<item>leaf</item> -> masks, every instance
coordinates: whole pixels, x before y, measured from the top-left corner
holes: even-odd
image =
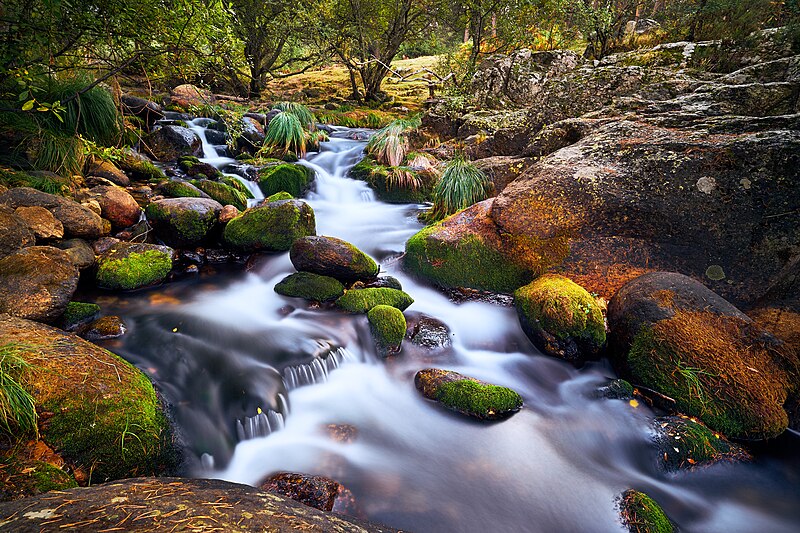
[[[19,94],[18,99],[20,102],[28,98],[29,92],[26,90]]]
[[[35,102],[35,100],[29,100],[23,104],[22,107],[22,111],[27,111],[31,110],[34,106]]]

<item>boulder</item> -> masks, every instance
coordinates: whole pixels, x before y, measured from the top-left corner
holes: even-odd
[[[263,124],[254,118],[245,115],[241,120],[241,133],[238,142],[239,148],[253,153],[263,146],[265,138],[265,132]]]
[[[81,302],[70,301],[67,305],[65,310],[59,322],[59,326],[66,331],[74,331],[83,326],[97,319],[102,309],[97,304]]]
[[[124,188],[113,186],[104,186],[100,185],[91,189],[101,207],[101,213],[103,217],[111,222],[113,228],[118,229],[126,228],[135,224],[140,221],[142,211],[135,199]]]
[[[88,176],[97,176],[108,180],[114,184],[119,186],[126,187],[130,185],[130,178],[112,162],[100,159],[95,157],[91,157],[86,164],[85,174]]]
[[[452,345],[451,334],[449,327],[443,322],[435,318],[422,314],[417,314],[409,317],[406,335],[411,343],[422,348],[432,351],[439,351],[448,348]]]
[[[498,420],[507,418],[520,410],[523,405],[523,401],[519,394],[508,388],[491,384],[451,371],[429,368],[418,371],[414,379],[417,390],[425,397],[436,402],[449,409],[480,420]]]
[[[377,346],[379,355],[383,357],[399,352],[402,341],[405,336],[407,324],[402,311],[393,306],[385,305],[377,305],[368,311],[367,316],[373,338]]]
[[[20,217],[14,213],[14,210],[4,206],[0,206],[0,259],[17,251],[25,247],[35,245],[35,235],[26,222]]]
[[[18,207],[13,213],[23,220],[34,233],[37,239],[44,240],[59,239],[64,236],[64,231],[63,224],[53,216],[51,212],[42,207],[34,206],[30,207]]]
[[[631,533],[672,533],[677,530],[658,504],[645,493],[631,489],[624,492],[619,498],[620,519],[627,530]]]
[[[297,272],[286,277],[276,285],[274,290],[279,294],[286,296],[321,302],[336,300],[344,294],[344,287],[341,282],[334,278],[308,272]]]
[[[208,163],[202,162],[196,156],[183,156],[178,159],[179,167],[192,177],[197,177],[202,174],[207,179],[218,179],[223,176],[221,171]]]
[[[222,226],[226,224],[241,214],[241,211],[233,205],[225,205],[220,212],[219,217],[219,222]]]
[[[79,275],[78,269],[72,264],[67,254],[61,250],[52,247],[32,246],[0,259],[0,313],[7,313],[13,316],[44,322],[53,322],[63,314],[77,287]]]
[[[195,246],[205,241],[217,224],[219,215],[223,208],[219,202],[208,198],[170,198],[151,202],[147,207],[145,212],[148,220],[152,225],[158,238],[171,246],[182,247],[190,247]]]
[[[172,89],[171,93],[172,103],[181,107],[187,110],[190,106],[194,106],[198,107],[211,104],[215,102],[215,98],[211,92],[191,84],[181,84]]]
[[[141,153],[137,152],[130,148],[123,148],[122,157],[118,163],[121,170],[135,180],[150,181],[158,181],[166,179],[164,172],[153,164],[153,163],[148,157]]]
[[[594,298],[584,289],[567,278],[553,274],[545,274],[527,285],[516,290],[514,294],[514,302],[523,331],[542,352],[575,363],[597,357],[605,345],[606,339],[605,323],[602,310]]]
[[[71,262],[79,269],[83,270],[95,264],[95,253],[93,247],[88,244],[84,239],[69,239],[54,243],[54,246],[65,251],[69,257]]]
[[[131,290],[162,282],[169,273],[172,267],[172,251],[169,247],[146,244],[136,244],[121,242],[115,244],[98,259],[98,267],[96,275],[96,284],[101,288],[115,290]]]
[[[180,126],[164,126],[147,135],[143,141],[150,153],[156,160],[166,162],[175,160],[184,155],[192,155],[197,156],[202,154],[202,142],[195,132],[188,128]]]
[[[164,114],[162,106],[147,99],[125,94],[120,97],[120,102],[124,110],[128,113],[142,119],[146,123],[148,127],[151,127],[155,121],[164,118]]]
[[[493,196],[503,191],[509,183],[513,181],[534,164],[535,159],[528,157],[523,158],[506,156],[495,156],[475,160],[476,167],[485,173],[491,181],[493,186]]]
[[[343,240],[334,237],[322,236],[309,236],[295,240],[290,249],[290,259],[297,270],[311,272],[322,275],[332,277],[344,282],[350,282],[373,279],[377,276],[379,268],[375,261],[353,245]]]
[[[283,191],[270,195],[260,202],[261,204],[275,202],[281,200],[290,200],[295,199],[290,193]]]
[[[352,289],[347,291],[343,296],[336,300],[336,305],[341,308],[352,313],[367,313],[373,308],[378,305],[386,305],[395,307],[402,311],[411,305],[414,301],[409,295],[402,291],[389,288],[366,288],[364,289]]]
[[[298,473],[280,472],[271,476],[259,486],[261,490],[282,495],[308,506],[322,511],[345,515],[355,515],[360,514],[355,504],[355,498],[349,490],[339,483],[329,478]]]
[[[715,432],[696,420],[685,416],[665,416],[655,419],[653,426],[655,432],[654,441],[657,447],[659,462],[664,470],[670,472],[691,470],[725,461],[732,462],[748,461],[752,456],[741,446],[733,443],[717,432]]]
[[[225,227],[223,234],[223,239],[227,245],[239,250],[251,252],[256,251],[284,251],[289,250],[293,242],[298,239],[307,236],[314,235],[316,231],[314,213],[311,207],[306,202],[295,200],[283,200],[266,204],[261,206],[248,209],[239,216],[230,221]]]
[[[71,464],[75,470],[88,473],[90,483],[138,475],[154,475],[171,471],[176,465],[170,430],[161,404],[149,379],[132,365],[114,354],[75,336],[47,326],[26,320],[8,317],[0,319],[0,339],[16,345],[16,354],[30,365],[25,381],[40,413],[39,428],[40,437]]]
[[[278,164],[265,167],[258,170],[258,184],[264,195],[268,197],[274,194],[282,191],[290,194],[296,198],[302,197],[309,188],[315,177],[314,171],[309,167],[297,164]]]
[[[108,230],[100,217],[89,209],[68,198],[50,194],[26,187],[12,188],[0,196],[0,204],[5,204],[12,208],[37,206],[46,208],[63,224],[65,236],[95,239],[108,234]]]
[[[242,192],[231,186],[221,182],[217,182],[209,180],[193,180],[192,184],[222,205],[232,205],[241,210],[247,209],[247,197]]]
[[[621,374],[635,384],[649,388],[674,400],[677,410],[700,419],[713,430],[733,438],[759,440],[775,437],[786,429],[789,417],[783,404],[797,392],[800,375],[800,365],[796,355],[780,350],[775,338],[755,326],[749,318],[731,304],[698,282],[681,274],[657,272],[639,277],[622,287],[609,303],[608,315],[613,361]]]
[[[178,180],[170,180],[159,185],[157,192],[162,195],[167,197],[174,198],[188,197],[193,198],[208,198],[209,196],[198,188],[193,184],[189,182]]]

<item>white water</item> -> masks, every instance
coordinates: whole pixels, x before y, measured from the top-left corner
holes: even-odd
[[[286,253],[271,256],[255,271],[203,294],[185,291],[190,301],[155,317],[159,308],[145,307],[125,342],[129,357],[147,368],[177,350],[187,359],[197,355],[196,344],[180,345],[179,341],[200,341],[204,348],[202,364],[174,379],[172,367],[150,373],[188,409],[178,421],[192,427],[197,454],[216,452],[217,471],[207,455],[201,475],[256,485],[275,471],[295,471],[332,477],[350,488],[370,519],[412,531],[622,531],[613,500],[629,487],[647,491],[685,531],[794,531],[800,518],[797,465],[787,470],[779,461],[766,459],[754,465],[719,465],[689,474],[670,475],[659,471],[649,427],[653,415],[646,407],[592,397],[593,390],[614,374],[602,363],[579,369],[537,353],[520,329],[514,310],[487,303],[453,303],[443,294],[408,277],[398,259],[408,238],[422,226],[416,221],[417,207],[378,203],[366,184],[344,177],[348,168],[359,159],[364,143],[348,140],[344,129],[303,163],[316,170],[316,188],[307,198],[315,210],[318,234],[346,239],[379,260],[382,271],[398,278],[415,301],[405,315],[421,312],[443,321],[451,330],[452,348],[433,356],[406,343],[400,355],[385,361],[376,357],[365,317],[307,308],[304,302],[274,294],[274,285],[293,270]],[[446,411],[420,397],[412,382],[415,371],[430,366],[451,369],[519,391],[526,407],[507,421],[483,425]],[[358,429],[358,437],[350,444],[333,441],[323,429],[330,424],[350,424]],[[238,442],[228,462],[224,442]],[[225,393],[225,385],[234,382],[236,394]],[[234,416],[236,430],[226,430]],[[179,323],[178,334],[169,333]]]

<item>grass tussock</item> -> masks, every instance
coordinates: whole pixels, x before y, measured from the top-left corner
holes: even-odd
[[[316,118],[310,109],[306,106],[300,103],[284,101],[285,102],[279,102],[273,105],[272,109],[291,114],[295,116],[300,122],[303,127],[309,130],[314,130],[315,126]]]
[[[291,151],[301,157],[306,151],[306,136],[301,122],[294,114],[284,111],[275,116],[270,122],[265,135],[265,145],[274,151],[285,155]]]
[[[21,346],[14,344],[6,344],[0,347],[0,430],[12,435],[17,436],[28,434],[38,434],[37,427],[37,416],[34,399],[24,385],[24,375],[32,366],[21,357]]]
[[[462,155],[458,155],[447,164],[438,183],[435,185],[433,193],[434,207],[433,212],[435,217],[439,219],[466,208],[487,198],[490,188],[490,182],[486,174],[469,161]]]

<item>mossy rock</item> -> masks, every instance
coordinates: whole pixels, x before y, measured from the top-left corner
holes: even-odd
[[[192,183],[199,189],[224,206],[225,205],[234,205],[237,209],[244,210],[247,208],[247,197],[238,190],[224,183],[207,180],[193,180]]]
[[[171,246],[182,247],[189,247],[198,245],[207,240],[217,224],[219,216],[223,206],[215,200],[208,198],[168,198],[152,202],[147,206],[145,213],[157,236],[164,242]]]
[[[349,242],[334,237],[322,236],[310,236],[296,240],[292,245],[290,252],[290,259],[297,270],[317,273],[321,275],[330,276],[345,282],[353,282],[359,280],[370,280],[375,278],[380,270],[375,261]]]
[[[162,183],[158,188],[158,193],[171,198],[179,198],[183,197],[198,198],[208,197],[209,196],[194,185],[188,182],[176,180],[173,180]]]
[[[626,491],[621,495],[619,503],[620,517],[625,527],[632,533],[672,533],[676,530],[671,522],[659,505],[645,493],[631,489]]]
[[[432,174],[424,173],[418,173],[410,169],[420,180],[420,186],[416,188],[391,186],[387,178],[392,168],[380,165],[370,156],[366,156],[349,171],[349,177],[365,182],[374,190],[377,197],[383,202],[404,204],[409,203],[423,203],[431,200],[431,194],[434,180]]]
[[[711,430],[700,422],[684,416],[667,416],[657,418],[654,422],[655,435],[654,440],[658,448],[658,459],[664,470],[671,472],[682,470],[690,470],[724,461],[735,462],[747,461],[751,459],[750,454],[742,447],[731,442],[719,433]]]
[[[165,180],[166,176],[162,170],[156,166],[145,156],[127,148],[119,162],[119,167],[134,180],[149,181],[158,181]]]
[[[606,344],[606,334],[603,313],[596,301],[585,289],[563,276],[546,273],[529,284],[516,290],[514,294],[514,301],[521,325],[526,334],[537,347],[545,353],[572,362],[580,362],[588,358],[595,358]]]
[[[530,270],[512,261],[501,251],[503,244],[495,226],[488,218],[489,204],[485,201],[459,212],[436,224],[425,228],[410,238],[406,244],[405,266],[411,272],[445,288],[455,288],[464,287],[503,293],[510,293],[531,281],[532,276]]]
[[[597,395],[608,399],[629,400],[634,398],[635,389],[631,383],[623,379],[614,379],[604,386],[600,387],[597,391]]]
[[[247,199],[254,199],[253,193],[238,179],[234,177],[230,176],[224,176],[219,180],[223,183],[237,190],[243,194]]]
[[[297,272],[286,277],[276,285],[274,290],[279,294],[290,297],[302,298],[308,300],[323,302],[335,300],[344,294],[344,285],[334,278],[307,272]]]
[[[223,233],[223,238],[226,244],[236,249],[250,252],[262,250],[267,251],[288,251],[295,240],[307,236],[316,234],[314,211],[307,203],[297,200],[282,200],[269,203],[246,210],[239,216],[231,220],[226,226]]]
[[[65,490],[79,486],[75,479],[70,473],[55,465],[47,462],[26,457],[21,443],[12,449],[4,456],[0,456],[0,468],[3,472],[3,479],[0,483],[0,501],[13,500],[56,490]]]
[[[406,293],[399,290],[388,288],[367,288],[348,290],[343,296],[336,300],[336,305],[345,310],[354,313],[367,313],[373,308],[378,305],[388,305],[397,308],[402,311],[409,307],[413,303],[413,299]]]
[[[283,200],[291,200],[295,198],[289,193],[284,191],[282,191],[271,195],[263,200],[263,203],[269,203],[278,201]]]
[[[421,370],[415,375],[415,387],[427,398],[435,401],[447,408],[468,416],[482,420],[498,420],[506,418],[519,411],[523,405],[522,397],[510,388],[494,385],[451,371],[430,368]]]
[[[266,197],[282,191],[290,193],[295,198],[301,197],[307,191],[315,176],[313,169],[299,164],[280,164],[269,166],[259,169],[259,186]]]
[[[406,332],[407,325],[403,312],[396,308],[388,305],[375,305],[367,314],[371,332],[378,348],[379,354],[383,356],[398,352]]]
[[[134,244],[121,242],[114,245],[99,258],[96,279],[98,287],[114,290],[131,290],[159,283],[164,280],[172,268],[172,251],[169,247],[146,244]]]
[[[149,379],[131,364],[110,352],[75,336],[47,326],[22,319],[0,318],[0,336],[4,342],[17,344],[18,354],[31,366],[24,376],[26,387],[33,397],[39,412],[50,413],[49,418],[39,420],[40,437],[59,454],[89,476],[92,482],[129,477],[156,475],[173,470],[176,457],[169,426],[161,404]]]
[[[64,314],[60,320],[60,327],[67,331],[73,331],[82,325],[87,324],[97,318],[101,311],[100,306],[94,303],[89,303],[72,301],[67,304]]]

